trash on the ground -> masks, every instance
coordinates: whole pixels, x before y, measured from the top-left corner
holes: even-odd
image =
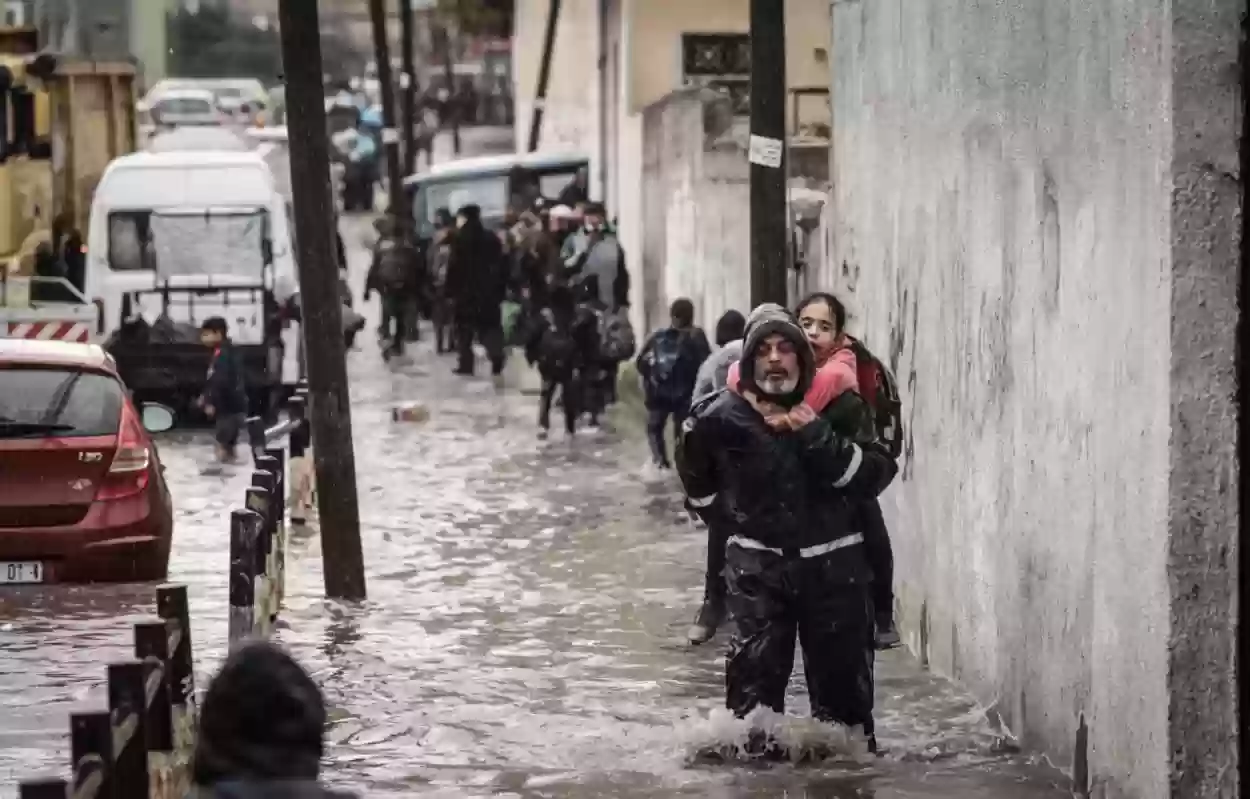
[[[414,422],[418,423],[428,421],[431,416],[427,407],[420,403],[413,403],[407,405],[399,406],[392,409],[392,421],[399,422]]]

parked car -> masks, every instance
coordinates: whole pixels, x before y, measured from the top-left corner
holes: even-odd
[[[147,107],[147,113],[150,117],[152,124],[159,128],[165,128],[187,126],[216,126],[225,124],[232,118],[220,108],[217,100],[212,92],[202,89],[178,89],[169,91],[153,101]]]
[[[0,339],[0,588],[7,585],[76,582],[115,582],[161,580],[166,578],[173,530],[172,502],[157,449],[150,434],[170,429],[175,422],[173,412],[161,405],[135,406],[122,382],[112,359],[99,345],[25,339]]]

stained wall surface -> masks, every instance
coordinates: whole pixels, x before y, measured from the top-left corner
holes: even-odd
[[[909,641],[933,666],[972,687],[1026,745],[1046,752],[1102,797],[1233,796],[1235,709],[1231,664],[1237,515],[1233,360],[1240,217],[1237,42],[1244,3],[1227,0],[935,0],[917,4],[844,0],[833,4],[834,189],[825,279],[850,299],[857,329],[896,372],[904,390],[908,437],[903,476],[886,497],[892,524],[900,608]]]

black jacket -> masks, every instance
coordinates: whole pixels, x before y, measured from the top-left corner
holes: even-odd
[[[498,324],[501,303],[505,300],[508,278],[508,266],[500,239],[476,221],[471,221],[455,233],[451,240],[446,280],[445,293],[454,303],[456,318],[465,322],[488,324]]]
[[[242,363],[240,358],[232,343],[227,338],[216,350],[211,359],[204,390],[204,399],[207,404],[213,407],[217,415],[229,415],[247,413],[247,400]]]
[[[826,543],[856,531],[850,512],[854,501],[879,495],[893,478],[897,467],[891,459],[834,433],[829,421],[822,416],[798,431],[778,433],[771,430],[747,400],[725,389],[697,403],[685,424],[677,458],[678,468],[691,508],[711,523],[723,524],[729,535],[742,535],[774,549],[801,548]],[[860,548],[845,549],[848,558]]]

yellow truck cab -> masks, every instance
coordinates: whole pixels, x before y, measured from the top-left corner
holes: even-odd
[[[99,308],[83,293],[86,262],[85,236],[93,191],[106,166],[118,155],[133,152],[136,146],[134,103],[135,69],[128,63],[72,61],[37,52],[38,34],[34,28],[0,28],[0,168],[0,336],[78,341],[96,340],[101,333]]]

